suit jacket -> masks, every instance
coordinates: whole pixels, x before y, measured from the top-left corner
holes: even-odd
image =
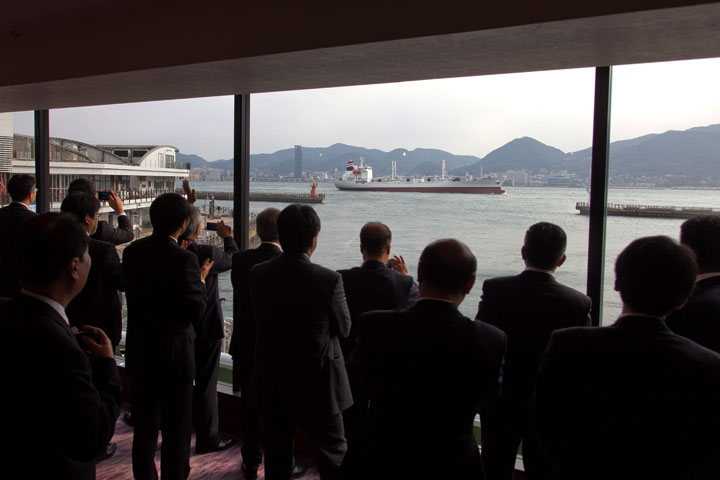
[[[256,248],[236,253],[232,259],[232,268],[231,279],[235,294],[234,305],[234,321],[229,353],[233,356],[234,366],[241,369],[240,376],[244,384],[250,380],[252,360],[254,354],[255,334],[255,323],[250,298],[249,278],[251,269],[258,264],[277,257],[283,253],[280,247],[272,243],[263,243]]]
[[[113,345],[117,346],[121,339],[121,330],[122,324],[120,295],[118,290],[124,290],[124,279],[119,257],[114,244],[97,240],[91,238],[89,245],[89,255],[92,261],[86,285],[80,293],[71,301],[66,310],[69,320],[73,326],[91,325],[102,329],[110,339]]]
[[[402,311],[379,311],[366,313],[360,317],[357,346],[349,367],[370,399],[369,415],[368,460],[380,462],[376,471],[390,476],[416,467],[420,476],[429,474],[450,478],[483,478],[476,441],[473,436],[473,422],[482,405],[499,394],[506,341],[505,334],[493,326],[464,317],[454,304],[445,301],[421,298],[414,306]]]
[[[383,310],[404,309],[418,296],[417,285],[411,276],[404,275],[378,261],[366,261],[359,267],[337,271],[342,275],[344,288],[353,326],[347,338],[341,340],[341,344],[345,358],[348,359],[355,345],[357,319],[363,313],[373,310]]]
[[[720,409],[720,356],[683,337],[673,334],[660,318],[623,316],[610,327],[563,329],[553,334],[542,362],[537,381],[534,413],[539,439],[555,468],[554,479],[638,479],[686,479],[691,471],[702,468],[720,455]]]
[[[690,339],[701,345],[714,351],[720,353],[720,277],[711,277],[697,282],[685,306],[680,310],[674,312],[668,317],[666,322],[669,328],[674,332]]]
[[[250,395],[260,411],[274,414],[287,412],[314,417],[339,414],[353,403],[339,339],[349,333],[351,322],[345,298],[341,276],[336,272],[311,262],[309,256],[283,253],[281,256],[255,266],[250,272],[250,296],[256,324],[256,347],[253,362]]]
[[[218,275],[231,269],[233,255],[239,250],[233,238],[229,236],[224,239],[224,251],[212,245],[192,243],[187,250],[197,254],[199,265],[202,265],[206,258],[215,262],[205,280],[205,285],[207,293],[207,304],[204,315],[198,325],[196,332],[199,341],[216,341],[224,337],[224,317],[219,294]]]
[[[0,297],[13,297],[19,294],[20,290],[20,286],[16,271],[16,237],[18,228],[23,222],[37,215],[22,204],[13,202],[8,205],[0,209],[0,273]]]
[[[127,215],[117,215],[118,224],[118,228],[114,228],[105,221],[102,220],[98,222],[98,226],[96,232],[90,237],[98,240],[108,242],[117,245],[123,244],[133,240],[134,236],[131,222]]]
[[[52,307],[42,301],[23,295],[0,304],[0,374],[3,380],[4,392],[0,399],[0,407],[6,418],[0,443],[0,457],[3,461],[3,477],[11,478],[95,479],[95,456],[102,451],[114,433],[115,422],[120,412],[120,382],[114,359],[104,359],[93,362],[92,367],[88,358],[65,321]]]
[[[165,235],[154,234],[131,243],[123,252],[123,263],[126,285],[126,296],[128,313],[126,343],[126,365],[130,375],[171,376],[183,381],[191,380],[195,377],[194,343],[196,334],[194,327],[201,321],[206,305],[206,290],[200,279],[200,270],[197,256],[179,246],[175,239]]]
[[[499,328],[507,335],[508,343],[503,372],[503,390],[498,402],[504,408],[529,414],[530,401],[535,379],[542,355],[553,331],[563,328],[590,325],[591,299],[585,295],[559,283],[551,274],[527,270],[517,275],[486,280],[483,285],[483,292],[476,318]]]

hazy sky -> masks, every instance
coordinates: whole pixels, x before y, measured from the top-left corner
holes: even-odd
[[[591,146],[594,69],[568,70],[300,91],[253,95],[251,101],[251,153],[268,153],[297,145],[320,147],[343,143],[388,151],[397,148],[437,148],[457,154],[485,155],[515,138],[528,136],[567,152]],[[182,153],[199,155],[209,160],[232,158],[232,97],[209,98],[52,110],[50,120],[51,136],[70,138],[92,144],[168,144],[178,147]],[[626,139],[648,134],[720,123],[720,59],[614,67],[611,140]],[[15,133],[33,134],[33,117],[31,111],[15,114]]]

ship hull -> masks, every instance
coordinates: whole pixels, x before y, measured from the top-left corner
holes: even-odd
[[[428,193],[451,193],[474,194],[503,194],[506,192],[497,185],[469,185],[458,182],[448,182],[444,185],[436,184],[404,184],[400,183],[396,184],[381,182],[359,183],[341,181],[334,183],[337,189],[347,191],[363,191],[386,192],[405,192]]]

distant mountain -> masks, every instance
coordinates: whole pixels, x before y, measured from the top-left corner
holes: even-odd
[[[538,172],[543,169],[553,171],[565,169],[567,160],[567,154],[556,148],[544,144],[530,137],[523,137],[514,140],[491,152],[481,160],[466,167],[450,171],[454,175],[463,175],[467,172],[473,175],[480,175],[482,166],[483,173],[498,172],[503,172],[507,170],[513,170],[526,169],[534,172]]]
[[[410,150],[400,148],[387,152],[339,143],[326,147],[303,147],[303,170],[307,172],[321,171],[342,172],[350,159],[358,164],[361,157],[373,168],[375,176],[383,176],[391,174],[391,161],[396,160],[399,175],[438,175],[441,171],[441,161],[446,159],[448,172],[453,175],[489,173],[523,169],[536,173],[566,170],[581,177],[589,177],[592,148],[567,153],[529,137],[521,137],[513,140],[491,152],[483,158],[467,155],[455,155],[442,150],[422,148]],[[720,124],[681,131],[670,131],[660,134],[651,134],[632,139],[613,142],[610,146],[610,176],[673,176],[683,179],[687,185],[704,184],[715,178],[720,185]],[[294,169],[294,147],[271,153],[250,155],[251,170],[260,170],[266,175],[291,175]],[[196,155],[186,155],[178,153],[178,161],[191,163],[192,167],[232,169],[232,159],[209,162]]]

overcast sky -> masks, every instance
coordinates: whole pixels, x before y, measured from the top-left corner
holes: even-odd
[[[528,136],[569,153],[591,146],[594,69],[569,70],[312,90],[253,95],[251,101],[251,153],[269,153],[297,145],[324,147],[338,142],[388,151],[397,148],[438,148],[452,153],[483,156],[517,137]],[[182,153],[196,154],[210,161],[232,157],[232,97],[209,98],[52,110],[50,120],[51,136],[64,137],[92,144],[168,144],[179,148]],[[720,59],[615,67],[613,76],[612,141],[643,135],[720,123]],[[15,133],[33,134],[33,117],[30,111],[15,114]]]

